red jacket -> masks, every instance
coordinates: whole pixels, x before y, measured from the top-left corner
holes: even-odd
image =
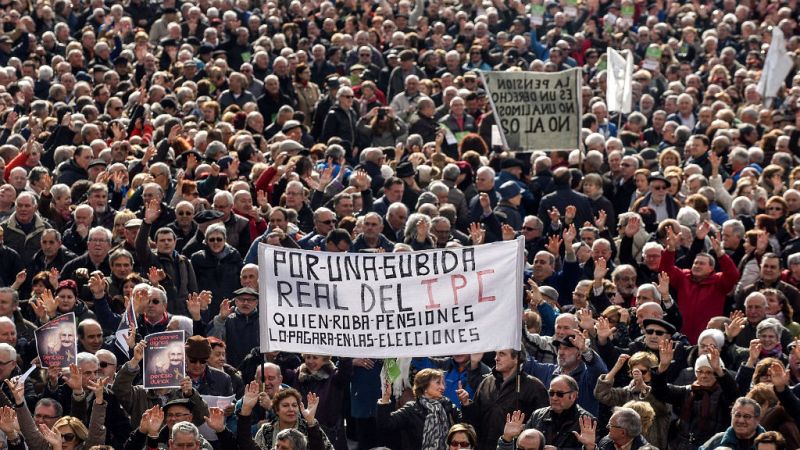
[[[692,344],[696,344],[699,335],[706,327],[709,320],[713,317],[722,315],[727,294],[732,291],[739,279],[739,273],[732,259],[727,254],[718,259],[722,271],[714,273],[707,278],[699,282],[694,279],[690,269],[680,269],[675,266],[675,252],[663,250],[659,270],[667,272],[670,278],[670,283],[677,291],[677,303],[684,321],[681,332],[686,335]]]

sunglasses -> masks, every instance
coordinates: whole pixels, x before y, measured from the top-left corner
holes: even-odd
[[[523,230],[526,231],[536,231],[536,228],[532,227],[523,227]]]
[[[465,441],[453,441],[448,444],[450,448],[454,448],[467,449],[471,448],[471,444],[469,442]]]
[[[156,298],[155,299],[151,299],[149,300],[149,304],[156,305],[160,304],[160,299]]]
[[[574,391],[565,391],[565,392],[553,390],[552,389],[548,391],[550,397],[556,397],[561,398]]]
[[[328,220],[322,221],[320,221],[320,223],[328,225],[332,225],[336,223],[336,220],[332,219]]]
[[[222,238],[207,238],[207,241],[210,243],[219,243],[224,241],[224,239]]]
[[[193,214],[192,212],[188,211],[178,211],[176,214],[179,216],[192,216]]]
[[[646,329],[645,332],[647,335],[651,335],[655,334],[657,336],[662,336],[668,333],[667,332],[667,331],[652,329]]]
[[[209,359],[203,359],[189,358],[189,362],[193,364],[197,364],[198,363],[202,364],[206,364],[208,360]]]
[[[61,437],[62,441],[67,442],[72,442],[76,439],[76,435],[73,433],[65,433],[67,434],[62,434]]]
[[[110,366],[114,366],[117,364],[104,361],[100,361],[99,363],[99,367],[103,369],[104,369]]]

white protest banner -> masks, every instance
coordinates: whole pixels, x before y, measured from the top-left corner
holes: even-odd
[[[580,69],[574,68],[565,71],[554,73],[532,72],[480,72],[488,92],[491,105],[508,149],[518,151],[545,150],[572,150],[580,148],[581,115],[581,91],[582,77]]]
[[[607,50],[607,93],[606,97],[608,110],[617,112],[630,113],[632,110],[632,91],[633,61],[632,51],[628,51],[625,58],[610,46]]]
[[[521,337],[523,241],[520,239],[477,246],[414,252],[386,253],[334,253],[307,251],[259,244],[260,315],[260,338],[262,352],[281,351],[365,358],[387,358],[465,354],[520,347]]]

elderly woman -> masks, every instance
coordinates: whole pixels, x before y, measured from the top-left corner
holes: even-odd
[[[460,423],[452,426],[447,434],[446,441],[448,448],[452,449],[457,448],[470,450],[477,449],[477,437],[476,432],[472,425],[464,423]]]
[[[649,384],[652,380],[652,369],[658,365],[658,360],[654,354],[647,352],[637,352],[632,355],[622,354],[616,363],[607,374],[600,376],[594,390],[595,397],[602,403],[610,407],[621,406],[632,400],[641,400],[649,403],[655,412],[655,417],[653,426],[643,433],[648,442],[661,449],[667,449],[668,433],[671,414],[671,407],[653,396],[652,389]],[[614,387],[614,381],[617,374],[622,370],[626,365],[631,382],[627,386],[621,387]]]
[[[674,424],[677,433],[670,443],[670,448],[676,450],[694,450],[720,431],[724,431],[730,425],[730,407],[738,396],[738,391],[735,380],[726,370],[720,358],[719,350],[712,348],[709,353],[698,358],[695,364],[696,381],[690,386],[678,386],[667,383],[666,374],[673,359],[673,350],[671,341],[665,341],[660,345],[658,373],[653,377],[652,392],[654,397],[673,406],[677,419]]]
[[[429,217],[423,214],[415,213],[409,216],[407,220],[404,232],[404,243],[410,245],[413,250],[424,250],[436,248],[430,232],[431,226],[431,221]]]
[[[101,379],[96,382],[89,382],[89,387],[93,390],[95,397],[88,430],[80,418],[86,415],[87,408],[86,397],[78,401],[73,395],[71,411],[76,416],[65,416],[59,419],[49,428],[44,424],[37,426],[28,408],[25,404],[24,393],[24,383],[19,383],[7,381],[13,395],[16,405],[22,405],[15,408],[21,433],[29,450],[82,450],[91,448],[92,446],[105,444],[106,430],[104,426],[107,403],[104,398],[104,389],[108,379]],[[72,366],[71,375],[67,383],[76,390],[81,389],[81,376],[76,367]]]
[[[366,114],[360,118],[356,124],[360,142],[366,147],[393,147],[399,142],[404,142],[408,132],[408,126],[402,119],[396,116],[393,109],[386,107],[375,107]]]
[[[795,449],[800,448],[800,431],[796,422],[796,418],[791,417],[780,403],[774,390],[773,386],[769,383],[758,383],[748,392],[746,396],[756,401],[761,407],[761,414],[759,418],[759,422],[766,430],[780,432],[786,440],[786,448],[791,449]]]
[[[94,312],[88,308],[86,304],[78,298],[78,288],[76,282],[70,279],[60,281],[55,291],[55,296],[49,291],[44,291],[41,296],[41,299],[32,305],[34,311],[40,324],[44,324],[56,317],[73,312],[75,313],[75,317],[76,323],[89,318],[97,320]]]
[[[308,441],[308,448],[314,450],[333,450],[334,448],[321,428],[315,417],[319,403],[319,399],[314,393],[309,393],[307,409],[303,403],[301,395],[297,390],[290,388],[279,390],[271,400],[265,392],[260,392],[258,381],[253,381],[247,386],[242,401],[242,408],[238,416],[237,441],[241,450],[270,450],[276,448],[278,437],[283,431],[293,429],[304,435]],[[254,408],[258,402],[270,404],[276,415],[275,419],[261,425],[255,437],[251,437],[252,413]]]
[[[206,229],[203,248],[193,254],[191,258],[192,266],[195,270],[199,291],[208,290],[212,292],[212,301],[206,313],[209,320],[218,313],[220,305],[223,299],[227,298],[231,299],[235,297],[234,291],[239,288],[239,275],[243,262],[240,253],[233,247],[226,243],[227,231],[223,224],[218,223],[210,226]]]
[[[445,386],[444,375],[442,371],[434,369],[423,369],[417,373],[414,379],[413,391],[415,399],[407,403],[397,411],[391,411],[390,400],[392,389],[391,383],[386,385],[382,397],[378,402],[377,419],[378,432],[401,432],[402,442],[397,448],[403,450],[433,449],[442,450],[446,448],[448,431],[453,425],[461,422],[461,413],[444,394]]]
[[[352,375],[353,360],[348,358],[340,358],[337,366],[332,362],[330,356],[303,354],[304,362],[296,370],[284,372],[284,383],[294,387],[302,394],[310,395],[315,392],[319,393],[320,400],[324,406],[317,415],[322,428],[337,450],[341,449],[346,450],[347,446],[344,425],[344,419],[340,408],[333,405],[342,405],[345,401],[347,389]]]

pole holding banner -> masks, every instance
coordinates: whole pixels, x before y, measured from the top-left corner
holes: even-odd
[[[259,245],[260,309],[260,339],[263,352],[280,351],[363,358],[392,358],[479,353],[520,347],[524,256],[524,241],[520,238],[513,241],[498,242],[479,246],[400,253],[328,253]]]

